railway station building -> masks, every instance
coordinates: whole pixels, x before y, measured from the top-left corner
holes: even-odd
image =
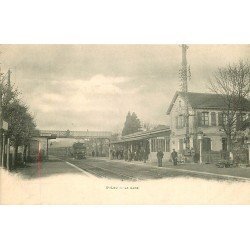
[[[228,146],[227,137],[222,128],[227,121],[226,115],[224,115],[226,108],[223,97],[217,94],[203,93],[197,93],[187,92],[189,119],[189,125],[190,147],[199,157],[200,151],[201,153],[203,163],[214,163],[220,161],[227,154]],[[168,109],[167,114],[170,118],[170,125],[171,133],[170,150],[174,149],[181,155],[188,157],[190,153],[186,147],[186,133],[185,110],[186,112],[185,97],[186,97],[184,92],[176,92]],[[250,101],[245,98],[241,113],[241,118],[236,112],[236,127],[242,122],[249,125],[250,115]],[[241,148],[242,158],[246,157],[248,154],[247,143],[243,143]],[[250,159],[244,159],[245,163]]]
[[[148,152],[148,156],[147,160],[151,162],[157,162],[157,158],[156,153],[160,150],[164,153],[163,162],[169,161],[170,157],[170,127],[162,125],[154,129],[147,131],[138,132],[124,136],[123,136],[118,140],[110,142],[110,151],[121,150],[126,152],[129,148],[134,156],[135,156],[135,160],[142,160],[139,155],[144,148]],[[137,154],[138,158],[136,158]]]

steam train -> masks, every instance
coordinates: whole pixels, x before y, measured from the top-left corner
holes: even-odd
[[[72,156],[76,159],[86,159],[86,145],[83,143],[79,142],[75,142],[72,147],[70,151],[71,151],[71,156]]]

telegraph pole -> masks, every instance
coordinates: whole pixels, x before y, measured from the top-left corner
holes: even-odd
[[[11,80],[11,72],[9,68],[8,73],[8,77],[7,82],[9,88],[11,83],[11,82],[10,78]]]
[[[7,138],[6,134],[3,134],[3,151],[2,149],[3,154],[2,159],[2,163],[4,164],[5,151],[5,147],[6,147],[6,164],[7,170],[10,170],[10,138]],[[10,88],[11,82],[11,72],[9,68],[7,75],[8,73],[7,83],[7,87]],[[5,142],[7,139],[7,145],[5,146]]]
[[[185,121],[186,133],[185,137],[186,141],[186,149],[190,149],[190,142],[189,123],[189,114],[188,91],[188,76],[187,61],[187,57],[186,55],[188,47],[188,46],[184,44],[180,47],[182,47],[182,72],[181,76],[182,84],[182,92],[184,93],[185,105]]]
[[[2,79],[3,79],[2,75],[3,75],[1,71],[1,65],[0,67],[0,163],[2,163],[2,159],[3,145],[3,119],[2,106],[2,102],[3,88],[3,84]]]

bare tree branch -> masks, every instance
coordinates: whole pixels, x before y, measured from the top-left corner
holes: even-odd
[[[223,109],[223,113],[226,117],[227,124],[223,123],[222,127],[225,133],[230,141],[234,135],[237,131],[236,125],[237,121],[237,113],[242,121],[242,112],[246,108],[245,105],[249,99],[250,89],[250,67],[249,63],[241,60],[236,64],[230,64],[224,68],[220,68],[214,73],[212,78],[209,82],[209,90],[217,94],[222,98],[224,105]]]

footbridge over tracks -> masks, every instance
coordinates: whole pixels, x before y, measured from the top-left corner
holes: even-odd
[[[35,136],[41,139],[45,139],[46,141],[46,156],[48,159],[49,151],[49,140],[54,139],[60,138],[65,139],[70,139],[83,140],[86,142],[87,148],[89,153],[94,151],[96,156],[97,155],[102,156],[107,156],[109,152],[109,145],[112,134],[112,132],[106,131],[75,131],[65,130],[67,131],[59,130],[39,130],[39,135]],[[50,151],[54,151],[53,150],[50,146]]]
[[[40,130],[40,136],[52,135],[56,137],[57,138],[65,138],[84,139],[110,139],[112,132],[106,131],[72,131],[68,130],[64,131],[60,130]]]

